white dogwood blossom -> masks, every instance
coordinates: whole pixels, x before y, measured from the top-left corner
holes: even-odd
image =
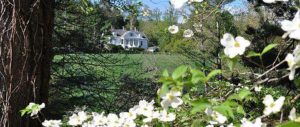
[[[100,113],[102,114],[94,113],[92,113],[93,120],[92,118],[92,123],[97,126],[102,126],[106,124],[107,123],[107,119],[105,115],[104,117],[104,112]]]
[[[146,118],[143,119],[143,122],[146,123],[150,123],[153,119],[157,119],[158,118],[160,114],[159,111],[153,111],[151,112],[147,114],[146,113]]]
[[[28,106],[25,108],[31,110],[31,115],[29,116],[33,117],[31,116],[36,116],[40,110],[41,111],[44,107],[45,109],[45,104],[44,103],[40,104],[41,105],[31,102],[30,102]]]
[[[75,126],[82,125],[84,121],[88,119],[88,117],[86,113],[87,112],[81,111],[76,114],[74,114],[70,117],[69,118],[68,125]]]
[[[296,120],[297,116],[296,115],[296,108],[293,107],[289,114],[288,118],[293,121]]]
[[[273,3],[275,3],[280,1],[285,2],[289,0],[262,0],[266,3],[270,3],[268,4]]]
[[[176,115],[173,113],[169,113],[165,110],[163,110],[159,112],[159,114],[158,119],[163,122],[170,122],[175,120],[176,119]]]
[[[42,125],[45,127],[60,127],[61,123],[62,124],[61,120],[44,120],[46,121],[42,122]]]
[[[140,104],[136,107],[136,112],[138,115],[142,115],[146,116],[152,113],[154,109],[154,105],[153,107],[154,101],[148,102],[144,100],[142,100],[138,103]]]
[[[263,87],[261,86],[255,86],[254,89],[255,92],[260,92]]]
[[[107,115],[107,125],[109,125],[111,127],[120,127],[122,124],[119,118],[116,114],[111,113]]]
[[[218,122],[218,123],[222,124],[226,122],[227,121],[227,117],[223,115],[218,112],[214,112],[213,111],[212,118]]]
[[[142,12],[142,16],[146,17],[150,16],[150,10],[148,9],[144,9]]]
[[[264,98],[263,103],[265,106],[264,113],[263,111],[264,115],[270,115],[272,113],[276,113],[280,111],[284,103],[285,97],[281,96],[282,97],[279,97],[275,102],[272,96],[270,95],[266,95]]]
[[[171,106],[173,108],[177,108],[179,106],[183,104],[183,102],[181,98],[178,97],[181,96],[181,93],[182,92],[173,90],[160,97],[164,100],[161,101],[161,106],[165,109],[166,109]]]
[[[289,67],[288,70],[290,70],[289,79],[292,80],[294,79],[294,77],[296,69],[296,63],[295,58],[293,54],[289,53],[289,55],[288,53],[285,59],[285,61],[287,61]]]
[[[179,9],[183,7],[184,5],[188,0],[170,0],[171,5],[176,9]]]
[[[168,31],[172,34],[176,34],[179,30],[178,26],[174,25],[170,26],[169,25]]]
[[[120,125],[118,126],[116,124],[116,127],[132,127],[136,127],[136,124],[133,119],[126,119],[120,118],[119,121]],[[109,125],[108,125],[109,127],[111,126]]]
[[[127,119],[133,119],[131,120],[136,119],[137,116],[135,112],[122,112],[119,114],[120,118]]]
[[[204,0],[189,0],[189,2],[202,2]]]
[[[188,29],[184,31],[183,35],[185,38],[189,38],[193,36],[194,34],[192,30]]]
[[[283,20],[281,23],[281,28],[285,31],[287,32],[283,35],[283,39],[284,38],[288,36],[291,38],[295,39],[300,40],[300,12],[299,9],[295,16],[293,20],[292,21],[288,20]]]
[[[231,124],[227,125],[227,127],[234,127],[233,123],[229,123]]]
[[[245,118],[244,117],[241,121],[242,125],[241,123],[241,127],[266,127],[266,124],[265,124],[261,122],[261,118],[254,119],[256,120],[253,122],[250,121]]]
[[[224,51],[225,55],[226,55],[231,58],[233,58],[238,55],[243,55],[245,51],[245,50],[249,45],[250,47],[250,41],[247,40],[242,37],[239,36],[235,38],[231,35],[231,34],[228,33],[224,34],[222,39],[221,40],[221,44],[225,47]]]
[[[287,69],[290,70],[289,79],[292,80],[294,79],[294,76],[297,68],[299,68],[298,62],[299,64],[300,60],[300,45],[297,45],[293,52],[293,54],[290,53],[288,54],[287,55],[285,59],[285,60],[288,64],[289,68]]]
[[[211,110],[213,109],[207,108],[205,111],[205,112],[207,115],[212,117],[214,121],[211,121],[210,123],[211,125],[218,124],[223,124],[227,121],[227,117],[218,112]]]

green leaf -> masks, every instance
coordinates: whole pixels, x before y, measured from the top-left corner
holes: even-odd
[[[207,74],[206,81],[208,81],[213,77],[217,75],[222,73],[222,71],[220,70],[215,70],[211,71],[208,75]]]
[[[262,55],[259,53],[253,52],[255,51],[250,51],[247,55],[246,57],[257,57]]]
[[[211,107],[211,105],[208,99],[204,98],[200,98],[202,99],[199,99],[195,101],[190,102],[190,103],[193,107],[191,111],[192,114],[194,114],[198,112],[204,112],[205,109],[209,107]]]
[[[244,109],[240,104],[237,108],[237,113],[245,115],[246,113],[244,110]]]
[[[263,55],[269,51],[277,46],[277,44],[270,44],[264,48],[261,54],[262,55]]]
[[[194,120],[191,126],[192,127],[199,127],[203,126],[201,120],[197,119],[195,120]]]
[[[232,71],[238,60],[237,58],[232,58],[234,59],[229,59],[228,68],[229,66],[230,71]]]
[[[233,94],[228,97],[228,100],[235,100],[233,99],[241,101],[245,99],[247,97],[252,94],[248,89],[241,89],[237,94]]]
[[[22,118],[28,111],[27,109],[24,109],[20,111],[21,113]]]
[[[167,84],[163,84],[161,88],[160,89],[158,94],[159,98],[163,95],[166,95],[164,94],[168,93],[169,89],[169,85]]]
[[[182,96],[182,100],[185,102],[190,102],[190,96],[187,92],[187,94],[185,94]]]
[[[231,117],[233,120],[235,118],[233,112],[232,108],[230,106],[226,105],[219,105],[214,107],[213,106],[213,110],[214,110],[222,114],[227,117]]]
[[[246,89],[243,89],[239,91],[238,95],[241,100],[245,99],[247,96],[251,95],[251,94],[250,90]]]
[[[300,123],[298,122],[288,121],[290,122],[287,122],[277,126],[275,127],[300,127]]]
[[[168,69],[167,71],[166,68],[163,72],[162,76],[165,77],[169,77]]]
[[[198,83],[200,81],[204,81],[205,77],[205,74],[203,72],[193,69],[191,71],[192,75],[191,82],[194,84]]]
[[[175,70],[172,75],[172,77],[173,79],[177,79],[183,76],[186,72],[188,68],[187,66],[181,66],[176,69]]]

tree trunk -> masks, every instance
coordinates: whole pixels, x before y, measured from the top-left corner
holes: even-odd
[[[20,110],[26,107],[29,102],[42,103],[42,102],[47,103],[50,72],[50,66],[52,58],[52,44],[50,40],[52,35],[54,15],[54,0],[0,0],[0,101],[1,105],[0,114],[0,127],[24,127],[28,126],[32,127],[37,125],[37,120],[33,120],[28,117],[21,118]]]

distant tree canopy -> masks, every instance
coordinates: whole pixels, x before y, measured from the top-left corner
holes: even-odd
[[[81,51],[82,52],[91,52],[100,51],[99,46],[105,39],[105,35],[109,34],[109,29],[113,26],[120,28],[126,24],[126,23],[123,17],[117,9],[106,9],[114,7],[110,4],[108,5],[100,3],[88,3],[87,7],[82,7],[81,1],[67,0],[57,1],[56,11],[54,39],[54,47],[60,51],[71,52]],[[84,8],[88,8],[88,7],[92,8],[87,12]],[[106,7],[111,6],[113,7]]]

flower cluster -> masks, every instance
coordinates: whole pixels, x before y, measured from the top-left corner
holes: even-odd
[[[265,104],[264,117],[269,115],[272,113],[277,113],[282,110],[281,109],[284,103],[285,97],[281,96],[280,98],[275,101],[271,95],[266,95],[263,101],[264,106]],[[208,127],[214,127],[214,125],[220,125],[223,127],[224,125],[228,120],[225,116],[218,112],[214,111],[211,109],[206,109],[205,112],[208,116],[212,117],[213,121],[209,121],[209,125],[205,126]],[[262,123],[261,118],[262,117],[258,117],[252,122],[245,118],[242,119],[241,122],[240,126],[243,127],[266,127],[267,125],[268,124]],[[296,113],[295,109],[292,109],[290,114],[289,117],[292,120],[296,120]],[[228,124],[227,127],[234,127],[231,122],[231,124]]]
[[[136,119],[142,119],[143,123],[143,126],[147,126],[147,124],[152,122],[153,120],[157,120],[161,122],[170,122],[175,120],[177,116],[173,113],[168,113],[166,109],[159,110],[158,108],[154,107],[154,101],[148,102],[144,100],[141,100],[138,105],[136,105],[127,112],[123,112],[119,113],[119,115],[112,113],[105,115],[102,112],[101,114],[94,112],[90,113],[90,114],[84,111],[80,111],[71,115],[68,120],[67,125],[73,126],[92,127],[135,127],[137,126]],[[42,124],[43,126],[48,127],[58,127],[62,125],[62,122],[59,120],[45,120]]]

